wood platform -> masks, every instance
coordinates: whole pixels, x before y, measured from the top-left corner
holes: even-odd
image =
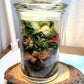
[[[74,66],[69,65],[59,62],[59,73],[60,73],[57,78],[50,82],[44,84],[84,84],[84,77],[82,73],[73,67]],[[19,63],[15,65],[14,65],[8,69],[5,73],[5,77],[4,78],[9,81],[11,81],[6,84],[10,84],[10,82],[16,84],[36,84],[38,83],[33,83],[24,79],[21,74],[20,69],[20,63]]]

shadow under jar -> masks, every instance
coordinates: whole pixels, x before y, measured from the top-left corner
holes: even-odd
[[[20,25],[19,28],[20,40],[21,58],[21,68],[22,76],[26,79],[32,82],[41,83],[49,82],[50,81],[56,78],[58,75],[59,67],[58,69],[59,53],[59,42],[61,38],[62,34],[61,29],[62,31],[63,15],[65,11],[66,6],[67,8],[67,4],[59,1],[61,0],[53,0],[55,1],[49,0],[33,0],[29,1],[25,0],[20,1],[22,2],[16,3],[14,5],[17,11],[19,18]]]

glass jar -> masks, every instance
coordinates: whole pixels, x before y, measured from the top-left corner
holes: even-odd
[[[39,83],[43,83],[48,82],[54,79],[58,76],[59,72],[58,74],[59,68],[58,69],[59,53],[59,42],[62,36],[62,34],[61,29],[62,31],[63,17],[64,13],[67,6],[67,4],[63,3],[62,0],[22,0],[18,3],[15,3],[14,5],[17,11],[19,18],[20,25],[19,28],[20,40],[21,58],[21,68],[22,76],[26,79],[33,82]]]

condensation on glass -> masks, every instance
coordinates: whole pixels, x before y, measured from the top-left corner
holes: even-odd
[[[19,2],[14,4],[15,7],[17,11],[19,18],[19,25],[20,23],[19,30],[20,41],[21,59],[21,68],[22,76],[26,79],[33,82],[39,83],[43,83],[48,82],[56,78],[59,74],[58,62],[59,60],[59,47],[62,36],[62,31],[63,17],[65,10],[67,6],[67,4],[63,3],[62,0],[22,0]]]

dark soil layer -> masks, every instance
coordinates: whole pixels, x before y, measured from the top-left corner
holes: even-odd
[[[50,77],[56,73],[58,69],[57,67],[58,63],[49,64],[45,61],[47,60],[41,61],[39,60],[34,63],[34,64],[30,62],[32,61],[25,60],[24,63],[24,70],[22,70],[24,74],[25,74],[31,77],[40,78],[46,78]]]

